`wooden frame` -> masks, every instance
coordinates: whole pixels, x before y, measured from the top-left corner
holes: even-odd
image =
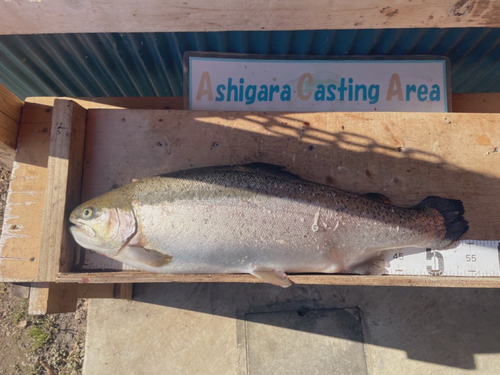
[[[81,148],[83,143],[82,130],[89,112],[98,109],[116,109],[128,107],[154,109],[182,109],[182,98],[123,98],[58,100],[54,98],[27,98],[25,105],[13,180],[9,194],[9,211],[5,221],[0,258],[0,280],[5,281],[34,281],[30,297],[30,311],[34,314],[75,310],[77,296],[119,297],[130,298],[132,291],[131,282],[245,282],[254,283],[260,281],[248,275],[163,275],[134,271],[106,272],[73,272],[70,268],[72,243],[61,246],[69,238],[63,238],[60,231],[55,232],[49,223],[55,223],[62,228],[64,224],[64,216],[78,200],[79,189],[66,190],[72,186],[79,186],[79,173],[70,174],[71,164],[81,165],[81,152],[71,152],[74,147]],[[451,278],[336,275],[294,275],[290,278],[298,284],[371,285],[461,287],[500,287],[500,280],[495,278]],[[466,94],[453,96],[455,112],[486,113],[498,112],[498,94]],[[452,114],[439,117],[446,123],[483,121],[482,130],[487,124],[499,122],[496,114],[492,117],[465,115],[467,118]],[[41,252],[42,232],[44,240],[56,238],[55,246],[47,247]],[[20,227],[31,228],[30,238],[15,235]],[[50,136],[59,129],[61,134],[69,134],[70,138],[62,142],[59,138]],[[489,132],[491,146],[498,141],[497,131]],[[26,197],[26,191],[32,198],[29,205],[16,204]],[[59,183],[56,195],[53,189],[47,189],[50,179],[52,186]],[[345,114],[351,123],[358,114]],[[395,115],[399,119],[417,115]],[[22,221],[35,216],[37,222]],[[38,218],[45,214],[43,225]],[[104,115],[111,112],[90,112]],[[58,210],[52,209],[56,201]],[[17,260],[10,260],[15,253]],[[69,184],[61,183],[69,179]],[[42,163],[44,157],[48,162]]]
[[[52,122],[48,163],[48,178],[46,190],[42,231],[41,252],[40,250],[38,277],[43,280],[54,281],[55,277],[58,272],[71,270],[76,247],[68,231],[68,221],[69,210],[79,204],[81,188],[83,165],[83,155],[85,139],[86,109],[72,101],[59,99],[55,101]]]
[[[419,0],[405,1],[362,0],[355,1],[347,0],[328,1],[324,0],[311,0],[306,2],[298,0],[280,0],[268,2],[255,2],[243,0],[221,0],[209,2],[201,0],[192,0],[188,2],[173,0],[145,0],[139,4],[134,0],[91,0],[80,2],[76,5],[72,2],[60,0],[52,1],[34,1],[26,2],[6,1],[0,2],[0,34],[23,34],[109,32],[222,31],[231,30],[303,30],[435,27],[442,28],[462,26],[467,27],[500,27],[500,6],[494,1]]]
[[[56,189],[50,188],[46,189],[45,205],[40,209],[44,216],[41,241],[46,241],[52,237],[51,231],[55,228],[59,231],[64,226],[64,217],[79,200],[80,189],[65,190],[65,186],[79,186],[81,177],[78,173],[69,174],[70,170],[77,170],[71,167],[72,158],[81,159],[73,161],[75,166],[81,165],[83,156],[81,150],[83,145],[81,132],[73,132],[83,127],[84,110],[77,104],[61,100],[56,102],[52,119],[52,134],[62,128],[68,133],[58,133],[59,137],[64,134],[65,143],[60,143],[57,137],[51,135],[47,186],[60,186]],[[446,138],[447,127],[452,123],[465,124],[476,123],[477,131],[489,134],[489,143],[485,144],[482,138],[473,146],[470,157],[466,160],[459,161],[457,155],[446,155],[458,166],[483,162],[483,158],[489,148],[493,150],[493,146],[499,137],[498,130],[491,125],[497,121],[498,115],[447,114],[445,118],[439,114],[297,114],[288,116],[290,123],[301,121],[308,124],[307,118],[312,124],[324,123],[331,123],[340,121],[352,130],[356,123],[368,120],[375,123],[381,121],[389,123],[399,123],[402,127],[406,122],[408,127],[420,123],[428,122],[434,127],[438,126]],[[232,282],[241,277],[241,281],[248,282],[248,278],[244,276],[208,276],[192,275],[188,276],[162,275],[155,275],[130,271],[122,271],[118,273],[78,273],[71,272],[68,266],[74,246],[69,244],[63,245],[64,240],[58,231],[56,242],[46,248],[42,247],[42,251],[39,257],[39,263],[38,273],[34,280],[42,281],[106,283],[111,282],[122,282],[132,280],[136,282],[157,281],[189,281],[193,280],[222,281],[226,278]],[[182,122],[184,127],[199,126],[190,124],[193,118],[204,118],[205,124],[217,120],[217,126],[235,126],[241,128],[250,127],[252,122],[244,123],[250,114],[241,114],[239,119],[234,120],[235,114],[228,115],[221,113],[210,115],[198,112],[192,114],[188,111],[176,112],[163,112],[157,111],[145,112],[113,110],[93,112],[89,109],[87,115],[91,123],[97,121],[108,124],[119,117],[119,121],[126,121],[127,115],[136,120],[142,115],[161,116],[167,123],[171,123],[174,118]],[[477,213],[475,217],[468,217],[473,224],[470,234],[474,237],[480,239],[495,239],[497,235],[495,224],[478,226],[476,220],[481,220]],[[316,279],[322,283],[326,283],[330,276],[296,276],[296,282],[313,283]],[[358,283],[355,276],[336,276],[331,278],[331,283]],[[105,139],[110,142],[119,142],[110,137],[116,132],[111,127],[108,133],[104,133],[92,139]],[[494,180],[490,183],[485,182],[484,193],[489,196],[495,192],[496,186]],[[366,183],[357,181],[359,190],[367,189],[376,183],[374,176]],[[405,139],[409,142],[410,137],[391,129],[389,132],[391,137]],[[481,166],[481,173],[494,174],[494,168],[486,162],[486,166]],[[146,132],[132,143],[140,142],[136,147],[143,147],[142,142],[148,142]],[[371,278],[370,284],[381,283],[385,285],[387,277],[379,278]],[[464,192],[454,192],[450,184],[441,189],[451,189],[449,193],[454,194],[464,195]],[[273,119],[273,115],[261,115],[261,119],[269,122]],[[112,172],[100,172],[108,177],[114,178]],[[103,190],[111,187],[102,187],[103,182],[95,182]],[[466,130],[461,137],[467,140],[469,136]],[[71,151],[77,143],[80,151],[76,152]],[[81,113],[76,117],[73,113],[76,107]],[[238,142],[236,138],[226,140],[230,143]],[[478,179],[483,183],[482,176],[468,178]],[[434,285],[443,285],[443,281],[436,281]],[[433,283],[429,280],[424,281],[425,286]],[[233,153],[232,158],[242,158],[237,154]],[[217,158],[208,162],[212,163],[222,160]],[[454,146],[448,146],[442,145],[452,151]],[[180,168],[181,164],[176,163],[174,169]],[[94,189],[90,194],[94,195],[98,192]],[[92,145],[92,152],[96,152],[96,148]],[[75,142],[73,137],[77,137],[78,143]],[[255,132],[261,132],[257,126]],[[87,164],[93,161],[87,158]],[[345,281],[340,281],[342,277],[346,277]],[[492,285],[489,281],[483,285]],[[422,145],[422,150],[429,146]],[[50,270],[45,270],[48,263]],[[175,152],[173,145],[170,151]],[[56,163],[50,162],[53,157]],[[88,189],[83,194],[89,194]],[[464,159],[461,151],[460,158]],[[10,233],[7,227],[6,234]],[[158,132],[155,136],[161,136]],[[394,144],[394,150],[398,145]],[[132,148],[131,154],[135,154]],[[395,281],[400,279],[391,278]],[[344,188],[348,185],[338,187]]]

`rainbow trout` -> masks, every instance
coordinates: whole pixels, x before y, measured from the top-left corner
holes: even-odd
[[[292,285],[285,273],[335,273],[352,270],[369,261],[383,250],[407,247],[442,249],[452,246],[468,229],[468,223],[463,219],[464,209],[461,201],[429,196],[413,208],[404,208],[393,206],[378,195],[362,196],[304,180],[280,167],[258,163],[245,165],[216,167],[188,170],[142,179],[111,191],[78,206],[70,215],[71,233],[78,244],[136,268],[152,272],[169,273],[250,273],[266,282],[285,287]]]

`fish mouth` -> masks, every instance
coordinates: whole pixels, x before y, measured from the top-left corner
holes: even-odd
[[[74,225],[69,228],[72,234],[73,233],[77,232],[77,233],[86,235],[89,237],[93,238],[97,237],[95,232],[91,227],[80,220],[77,220],[70,218],[70,222]]]

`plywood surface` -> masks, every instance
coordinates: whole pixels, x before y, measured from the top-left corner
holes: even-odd
[[[22,125],[20,129],[18,148],[12,172],[12,177],[9,188],[0,243],[0,281],[36,281],[38,272],[38,259],[41,242],[43,213],[47,180],[47,165],[49,149],[52,108],[50,107],[27,103],[24,108]]]
[[[86,1],[42,0],[4,1],[0,3],[0,34],[82,33],[87,32],[143,32],[198,31],[262,30],[343,29],[438,27],[442,28],[455,27],[498,27],[500,23],[500,6],[497,1],[481,0],[385,0],[338,0],[334,1],[322,0],[301,1],[297,0],[278,0],[263,2],[239,0],[218,0],[210,2],[199,0],[184,1],[172,0],[146,0],[139,3],[134,0],[90,0]]]

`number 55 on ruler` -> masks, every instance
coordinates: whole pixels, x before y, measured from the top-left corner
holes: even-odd
[[[385,255],[386,269],[386,273],[390,275],[421,275],[444,276],[466,276],[477,277],[500,276],[500,264],[499,260],[500,248],[500,241],[466,241],[462,241],[455,249],[439,250],[416,248],[410,248],[400,249],[396,251],[387,251]]]

